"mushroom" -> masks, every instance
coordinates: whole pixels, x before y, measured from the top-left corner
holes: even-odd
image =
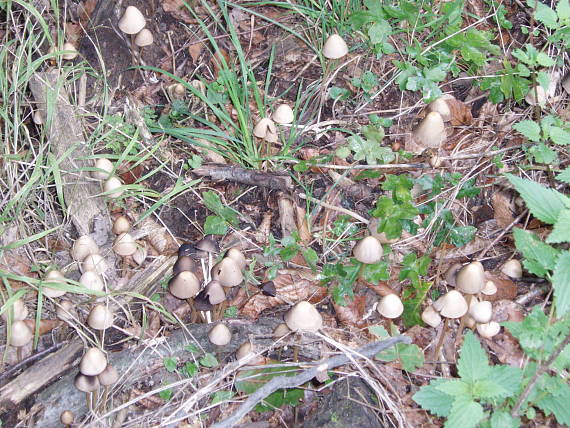
[[[102,279],[99,274],[94,271],[86,271],[80,276],[79,282],[82,286],[90,290],[98,291],[102,291],[104,288],[104,283]]]
[[[82,272],[91,271],[95,271],[97,274],[102,275],[107,271],[108,266],[104,258],[99,254],[93,254],[86,257],[81,264],[80,268]]]
[[[447,101],[455,98],[449,94],[444,94],[444,95],[429,103],[426,109],[428,113],[429,112],[436,112],[440,114],[442,118],[443,122],[449,122],[451,119],[451,110]]]
[[[383,253],[383,249],[381,244],[376,238],[372,236],[368,236],[361,240],[357,243],[353,250],[353,254],[356,259],[360,262],[366,264],[372,264],[376,263],[382,259]]]
[[[113,224],[112,231],[117,235],[119,235],[123,233],[128,233],[130,230],[131,226],[130,222],[126,216],[122,216],[117,217],[114,222]]]
[[[251,342],[247,341],[242,344],[236,351],[236,357],[239,363],[247,363],[250,365],[254,365],[263,364],[264,360],[263,356],[259,356],[255,353],[254,348]]]
[[[81,373],[86,376],[96,376],[105,370],[107,363],[107,359],[104,353],[98,348],[93,347],[88,349],[81,359],[80,361],[79,368]]]
[[[388,294],[381,299],[377,307],[377,311],[384,317],[390,319],[398,318],[403,312],[404,308],[401,300],[396,294],[390,293],[392,294]]]
[[[44,295],[51,298],[54,298],[62,296],[66,294],[66,291],[60,289],[47,286],[48,285],[66,285],[67,283],[63,274],[58,270],[50,270],[46,275],[44,279],[44,286],[42,290]]]
[[[279,338],[288,335],[291,331],[291,330],[287,325],[286,323],[281,323],[274,329],[273,333],[273,337]]]
[[[93,402],[96,401],[95,396],[100,384],[97,376],[88,376],[78,372],[74,380],[74,385],[78,390],[86,393],[86,401],[88,409],[91,410],[93,409]]]
[[[288,310],[284,317],[285,323],[290,330],[298,332],[317,332],[322,326],[323,321],[322,317],[315,307],[310,303],[306,301],[300,301],[294,305],[291,309]]]
[[[433,304],[433,308],[437,311],[439,311],[441,316],[448,318],[459,318],[466,314],[468,310],[468,305],[465,299],[459,291],[455,290],[451,290],[442,296],[437,300]]]
[[[413,131],[412,135],[417,144],[427,147],[438,148],[445,138],[445,128],[442,116],[437,112],[434,111],[427,114],[425,117]]]
[[[198,254],[199,257],[206,257],[210,254],[217,253],[219,252],[219,247],[216,241],[212,235],[207,235],[196,243],[195,247],[199,250],[201,250],[202,254]]]
[[[481,291],[482,294],[487,295],[493,295],[497,293],[497,288],[494,282],[492,281],[486,281],[485,285]]]
[[[457,274],[462,267],[463,266],[459,263],[454,263],[454,264],[450,266],[447,270],[445,274],[445,279],[447,283],[451,286],[455,287],[456,286],[456,282]]]
[[[345,56],[348,52],[348,47],[346,43],[342,37],[337,34],[331,34],[327,39],[323,47],[322,52],[324,57],[328,59],[339,59]]]
[[[239,266],[233,259],[226,257],[224,259],[215,266],[214,266],[212,274],[212,279],[218,280],[222,286],[227,287],[233,287],[239,285],[243,280],[243,275]]]
[[[133,252],[132,258],[139,266],[143,264],[146,259],[148,255],[148,250],[145,242],[143,240],[142,245],[138,245],[136,250],[134,254]]]
[[[71,251],[71,255],[73,259],[79,262],[83,260],[90,255],[99,253],[99,247],[91,236],[87,235],[83,235],[76,239],[72,247]]]
[[[477,324],[477,330],[480,335],[485,338],[491,338],[499,333],[501,327],[499,326],[501,325],[494,321],[488,322],[490,323]]]
[[[35,125],[41,125],[45,123],[44,118],[42,114],[39,110],[37,110],[33,112],[32,119]]]
[[[188,271],[181,271],[171,279],[168,284],[170,293],[174,296],[180,299],[187,299],[196,296],[200,290],[200,284],[196,276],[192,272]]]
[[[24,302],[20,299],[15,299],[12,303],[1,315],[2,319],[7,322],[8,320],[8,316],[11,315],[11,321],[21,321],[25,319],[28,315],[28,311],[26,306]]]
[[[196,264],[193,259],[189,256],[179,256],[177,260],[173,266],[173,274],[176,275],[181,272],[184,271],[190,271],[192,272],[196,270]]]
[[[469,315],[475,322],[480,323],[487,323],[491,321],[492,315],[492,303],[488,301],[478,301],[474,299],[471,304],[468,311]]]
[[[277,292],[274,281],[268,281],[259,285],[262,291],[262,294],[266,296],[275,297],[277,294]]]
[[[91,172],[91,176],[96,179],[101,181],[106,180],[110,178],[114,169],[114,165],[109,159],[105,158],[98,158],[95,162],[94,167],[96,170]]]
[[[529,105],[534,106],[538,105],[542,106],[546,103],[547,99],[547,94],[545,89],[542,86],[539,85],[531,87],[525,98],[525,100]]]
[[[119,378],[119,374],[115,367],[108,363],[104,371],[100,373],[97,377],[100,385],[104,386],[104,392],[102,400],[104,406],[106,407],[106,404],[110,388]]]
[[[511,259],[506,262],[503,265],[500,269],[501,272],[513,279],[518,279],[522,278],[522,266],[519,260],[515,259]]]
[[[63,60],[72,60],[76,58],[78,54],[78,52],[76,48],[73,44],[69,42],[65,42],[62,47],[64,51],[70,51],[62,55]]]
[[[101,304],[96,304],[91,310],[88,316],[87,320],[87,324],[92,328],[96,330],[105,330],[113,325],[114,317],[113,311],[110,310],[107,305]]]
[[[74,421],[74,414],[73,412],[69,410],[64,410],[60,415],[60,421],[65,427],[66,428],[70,428]]]
[[[183,84],[179,83],[174,83],[176,84],[169,85],[166,89],[167,93],[171,100],[183,100],[185,96],[186,92],[186,90]]]
[[[140,32],[146,25],[146,21],[144,16],[139,9],[134,6],[128,6],[125,11],[118,23],[119,29],[124,33],[132,35]]]
[[[121,256],[131,256],[136,252],[137,248],[137,244],[134,238],[128,233],[122,233],[116,237],[113,246],[113,251],[117,254]]]
[[[483,265],[479,262],[473,262],[468,264],[459,270],[456,277],[456,289],[466,294],[478,294],[483,288],[485,284],[485,275]]]
[[[56,317],[60,320],[67,322],[69,322],[77,318],[77,314],[75,310],[75,306],[72,301],[66,300],[61,300],[57,306],[56,311]]]
[[[435,328],[436,327],[441,323],[441,317],[439,313],[434,309],[432,305],[426,307],[422,313],[421,317],[424,322],[428,325]]]
[[[110,176],[103,184],[103,193],[110,198],[114,199],[119,198],[123,194],[124,190],[122,188],[123,184],[119,178],[115,176]]]
[[[206,286],[204,290],[204,294],[208,297],[209,302],[211,305],[215,305],[221,303],[226,300],[226,297],[224,289],[220,283],[220,282],[216,280],[211,280]]]
[[[18,363],[22,358],[22,347],[28,344],[32,340],[33,336],[33,332],[23,320],[18,321],[14,321],[11,326],[10,333],[10,340],[9,344],[15,348],[16,348],[17,359]]]
[[[235,248],[230,248],[226,254],[226,258],[227,257],[234,260],[240,269],[244,269],[245,268],[247,263],[244,255],[241,250],[238,250],[240,249],[233,247]]]
[[[294,118],[294,113],[291,107],[287,104],[280,104],[273,113],[271,117],[275,123],[280,124],[289,124],[293,122]]]
[[[195,248],[192,244],[186,243],[185,243],[181,245],[180,246],[178,250],[178,257],[189,256],[190,256],[195,252]]]
[[[154,41],[154,38],[152,32],[146,28],[143,28],[136,36],[134,41],[137,46],[141,48],[147,46],[151,45]]]
[[[274,122],[269,118],[262,118],[255,126],[253,130],[254,136],[263,139],[269,143],[273,143],[278,140],[278,136],[277,129]]]
[[[223,346],[228,344],[231,340],[232,334],[228,327],[222,323],[218,323],[209,331],[208,336],[210,341],[214,344],[219,346]]]

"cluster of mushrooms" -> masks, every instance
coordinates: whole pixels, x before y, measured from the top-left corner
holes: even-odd
[[[115,199],[120,197],[124,191],[122,188],[123,184],[118,176],[114,175],[115,167],[113,163],[108,158],[99,158],[95,160],[94,169],[91,173],[92,178],[102,181],[102,191],[110,198]]]
[[[118,24],[119,29],[126,34],[131,35],[133,44],[141,48],[150,45],[154,42],[154,38],[152,32],[146,28],[146,19],[140,10],[134,6],[128,6],[119,21]]]

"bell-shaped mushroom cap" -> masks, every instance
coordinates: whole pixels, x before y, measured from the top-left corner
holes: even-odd
[[[180,299],[187,299],[196,296],[200,290],[200,284],[196,276],[192,272],[188,271],[182,271],[173,277],[169,282],[169,290],[172,295]]]
[[[98,389],[100,384],[97,376],[88,376],[81,373],[78,373],[75,378],[74,383],[75,387],[80,391],[88,393],[94,391]]]
[[[41,125],[45,123],[42,113],[38,110],[37,110],[33,112],[32,118],[33,122],[37,125]]]
[[[346,43],[342,37],[336,34],[331,34],[327,39],[323,47],[322,53],[325,58],[330,59],[338,59],[344,57],[348,52],[348,47]]]
[[[77,314],[75,309],[75,305],[71,301],[67,300],[61,300],[58,305],[56,309],[56,314],[57,318],[63,321],[71,321],[77,318]]]
[[[136,36],[134,41],[137,46],[142,47],[150,45],[154,42],[154,38],[152,33],[149,29],[143,28]]]
[[[80,268],[82,272],[91,271],[95,271],[97,274],[102,275],[105,273],[108,267],[107,263],[103,257],[99,254],[94,254],[86,257],[81,264]]]
[[[119,21],[118,26],[120,30],[127,34],[135,34],[140,32],[146,25],[146,21],[144,16],[139,9],[134,6],[128,6],[125,11],[123,15]]]
[[[378,312],[385,318],[393,319],[399,317],[403,312],[404,308],[400,298],[395,294],[388,294],[381,299],[377,307]]]
[[[71,255],[73,259],[79,262],[85,259],[88,255],[97,254],[99,253],[99,247],[90,235],[83,235],[76,239],[71,250]]]
[[[261,356],[257,356],[255,352],[254,348],[251,342],[247,341],[242,344],[236,351],[236,357],[239,362],[245,362],[249,365],[263,364],[264,358]]]
[[[91,310],[87,319],[87,322],[90,327],[96,330],[104,330],[112,326],[114,319],[114,314],[106,305],[102,304],[96,304]]]
[[[439,311],[441,316],[449,318],[459,318],[466,314],[468,310],[468,306],[466,301],[462,294],[456,290],[452,290],[447,293],[438,299],[433,305],[435,309],[441,308]]]
[[[139,266],[143,264],[143,263],[146,259],[148,255],[148,250],[145,242],[143,240],[142,245],[137,245],[137,248],[135,252],[132,256],[133,259]]]
[[[477,323],[487,323],[491,321],[492,315],[492,303],[488,301],[476,301],[470,305],[469,310],[469,316],[473,318]]]
[[[377,239],[381,244],[392,244],[398,242],[397,238],[392,239],[388,239],[385,232],[378,232],[379,218],[374,217],[369,220],[368,229],[371,235]]]
[[[183,243],[179,248],[178,251],[178,257],[190,256],[196,251],[195,247],[191,244],[187,243]]]
[[[73,424],[74,420],[74,416],[73,412],[69,410],[64,410],[60,415],[60,421],[62,424],[67,426]]]
[[[91,174],[92,177],[98,180],[106,180],[111,177],[111,175],[114,169],[114,165],[109,159],[105,158],[99,158],[95,161],[94,168],[97,170],[92,171]]]
[[[246,259],[242,251],[237,248],[230,248],[226,254],[226,257],[233,259],[236,263],[240,269],[244,269],[246,266]]]
[[[421,317],[424,322],[428,325],[435,328],[439,325],[441,321],[441,317],[439,313],[434,309],[432,305],[426,307],[422,313]]]
[[[24,302],[20,299],[16,299],[1,315],[2,319],[6,321],[8,320],[8,314],[11,313],[12,317],[12,321],[21,321],[25,319],[28,315],[28,311],[26,306]]]
[[[87,376],[95,376],[99,374],[104,371],[107,365],[107,359],[104,353],[98,348],[92,347],[87,350],[80,361],[79,368],[81,373]]]
[[[562,79],[561,84],[566,93],[570,94],[570,73],[569,73]]]
[[[121,256],[129,256],[135,253],[137,248],[137,244],[133,237],[128,233],[123,233],[118,235],[115,240],[113,244],[113,251],[117,254]]]
[[[11,326],[10,345],[16,347],[21,347],[25,345],[30,342],[33,336],[33,332],[27,325],[24,321],[14,321]]]
[[[112,231],[117,235],[119,235],[123,233],[127,233],[130,231],[131,225],[129,219],[125,216],[120,215],[122,216],[117,217],[114,222],[113,224]]]
[[[80,276],[79,282],[82,286],[90,290],[98,291],[102,291],[104,288],[104,283],[101,277],[94,271],[86,271]]]
[[[497,293],[497,288],[494,282],[492,281],[486,281],[485,285],[481,291],[482,294],[487,295],[493,295]]]
[[[462,267],[463,266],[459,263],[453,263],[447,270],[445,274],[445,279],[448,284],[449,285],[454,287],[456,286],[456,282],[457,274]]]
[[[118,198],[123,194],[124,190],[122,188],[123,184],[119,178],[115,176],[110,176],[107,180],[103,182],[103,191],[108,197],[113,199]]]
[[[189,256],[178,256],[177,260],[173,266],[173,275],[177,275],[179,273],[183,271],[189,271],[194,272],[196,269],[196,264],[193,259]]]
[[[287,326],[290,330],[304,332],[317,332],[322,326],[323,321],[322,317],[315,307],[310,303],[306,301],[301,301],[297,303],[285,314],[284,319]]]
[[[66,291],[51,287],[49,287],[50,284],[55,285],[57,284],[66,285],[67,283],[64,276],[60,271],[56,270],[52,270],[47,273],[44,279],[45,286],[43,288],[43,294],[48,297],[53,298],[59,297],[65,295]]]
[[[289,124],[293,122],[294,118],[294,113],[291,107],[287,104],[280,104],[273,113],[271,117],[275,123],[282,124]]]
[[[383,253],[383,249],[381,244],[376,238],[372,236],[368,236],[358,242],[355,246],[353,250],[353,254],[356,259],[360,262],[366,264],[372,264],[376,263],[382,259]]]
[[[206,236],[196,243],[195,247],[198,249],[207,253],[217,253],[219,252],[219,248],[218,244],[212,235],[206,235]]]
[[[547,93],[542,86],[538,85],[530,88],[525,98],[525,100],[528,104],[532,106],[539,105],[544,105],[547,100]]]
[[[205,294],[208,298],[210,304],[215,305],[220,303],[226,300],[226,297],[224,289],[220,283],[220,282],[216,280],[212,280],[206,285],[205,290]]]
[[[456,289],[467,294],[478,294],[483,288],[485,284],[485,275],[483,265],[479,262],[472,262],[463,267],[457,274],[456,279]]]
[[[109,386],[113,384],[118,380],[119,376],[118,372],[114,366],[110,364],[107,364],[107,367],[99,374],[97,376],[98,379],[100,384],[104,386]]]
[[[78,54],[78,52],[76,48],[73,44],[69,42],[65,42],[62,47],[62,50],[66,51],[70,51],[62,55],[63,60],[72,60],[76,58]]]
[[[232,334],[228,327],[222,323],[219,323],[210,330],[208,334],[209,340],[214,344],[219,346],[223,346],[228,344],[231,340]]]
[[[279,338],[284,336],[290,333],[291,331],[287,325],[286,323],[281,323],[276,326],[276,327],[273,332],[273,337]]]
[[[427,108],[427,112],[436,112],[440,114],[444,122],[449,122],[451,119],[451,111],[447,100],[455,98],[452,95],[446,94],[428,104]]]
[[[445,129],[444,122],[441,115],[437,112],[430,112],[425,117],[413,131],[412,134],[417,143],[425,147],[431,147],[438,148],[445,138]]]
[[[237,263],[231,258],[225,257],[223,260],[213,267],[212,275],[212,279],[218,280],[222,286],[227,287],[233,287],[239,285],[243,280],[243,275]]]
[[[480,335],[485,338],[491,338],[499,333],[501,326],[497,322],[493,321],[490,321],[492,322],[481,324],[477,324],[477,330]]]
[[[519,260],[515,259],[511,259],[504,263],[500,270],[504,274],[514,279],[518,279],[522,278],[522,266]]]
[[[271,135],[270,139],[273,139],[273,135],[277,136],[277,129],[274,122],[269,118],[262,118],[255,126],[253,130],[254,136],[263,139],[267,139],[268,134],[272,134]]]

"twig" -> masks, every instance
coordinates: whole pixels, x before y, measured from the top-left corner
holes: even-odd
[[[429,165],[421,163],[401,164],[392,164],[370,165],[345,165],[323,164],[315,164],[307,163],[307,166],[319,168],[324,168],[342,170],[348,170],[391,169],[424,169],[431,168]],[[301,161],[294,160],[287,160],[283,163],[292,164],[297,164]]]
[[[247,400],[243,402],[236,412],[226,419],[213,425],[212,428],[228,428],[234,426],[263,399],[279,389],[297,387],[312,380],[319,373],[344,365],[351,361],[345,354],[341,354],[321,362],[295,376],[290,377],[284,376],[275,377],[250,395]],[[379,352],[400,343],[411,343],[411,338],[404,336],[398,336],[393,338],[386,340],[365,345],[356,351],[356,355],[371,358]]]
[[[338,207],[327,203],[315,198],[309,196],[303,193],[299,193],[298,196],[303,199],[316,203],[328,209],[334,210],[348,215],[360,221],[365,224],[369,224],[369,220],[368,220],[356,213],[342,207]]]
[[[15,373],[21,369],[40,359],[49,354],[56,351],[66,344],[64,342],[60,342],[55,344],[44,350],[31,355],[25,359],[14,365],[7,370],[0,374],[0,383],[6,379],[11,377]]]
[[[549,367],[558,356],[570,342],[570,333],[566,335],[566,336],[563,342],[558,346],[545,363],[540,364],[534,375],[521,394],[515,406],[511,412],[512,417],[515,418],[519,416],[520,410],[523,404],[527,399],[536,383],[537,383],[540,377],[547,371]]]

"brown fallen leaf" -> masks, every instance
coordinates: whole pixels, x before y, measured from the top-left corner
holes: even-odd
[[[189,12],[185,6],[183,0],[162,0],[162,7],[165,12],[170,14],[174,18],[188,24],[196,23],[196,21]]]
[[[496,221],[498,226],[502,228],[506,227],[511,224],[514,220],[513,212],[515,207],[512,199],[506,192],[498,191],[493,194],[492,199],[492,204],[494,213],[494,217]]]
[[[496,322],[501,323],[506,321],[521,322],[524,318],[524,308],[517,303],[511,300],[499,300],[493,303],[493,316],[492,320]]]
[[[514,299],[517,295],[518,288],[516,284],[512,280],[507,278],[503,275],[499,273],[495,273],[486,271],[485,276],[486,280],[493,282],[497,288],[497,292],[493,295],[485,296],[485,300],[492,301],[492,302],[501,300],[505,299],[510,300]]]
[[[41,336],[62,325],[63,325],[63,321],[58,320],[42,319],[39,324],[39,336]],[[34,334],[35,332],[35,320],[27,319],[23,321]]]
[[[366,296],[356,296],[351,300],[347,301],[347,305],[344,306],[336,304],[333,305],[338,319],[340,323],[361,328],[365,326],[366,322],[363,318],[365,311]]]
[[[450,121],[452,126],[470,125],[473,121],[473,119],[470,107],[461,101],[454,98],[449,98],[445,100],[449,107],[451,114],[451,119]]]
[[[194,63],[198,63],[201,54],[204,46],[205,45],[201,42],[197,42],[199,43],[195,43],[188,46],[188,51],[194,62]]]
[[[524,355],[516,339],[507,331],[503,330],[502,332],[492,338],[493,340],[485,339],[485,344],[490,348],[501,363],[517,367],[522,367],[524,363]]]
[[[306,213],[305,209],[295,204],[297,226],[299,233],[300,241],[307,245],[311,242],[312,238],[307,220]]]

